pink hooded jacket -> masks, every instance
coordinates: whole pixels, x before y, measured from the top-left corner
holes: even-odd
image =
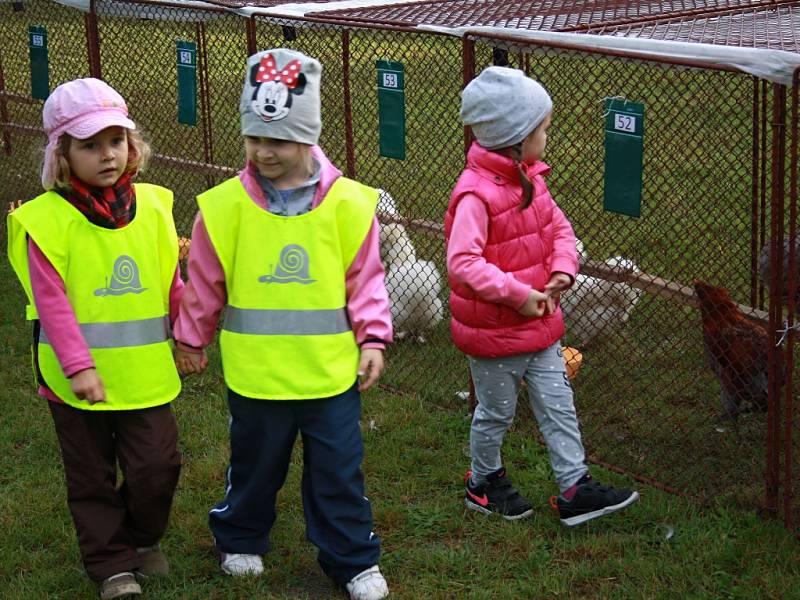
[[[526,317],[518,312],[532,288],[542,292],[554,272],[564,272],[574,280],[578,270],[575,236],[570,223],[555,203],[543,179],[551,169],[541,161],[526,166],[528,178],[534,183],[534,200],[524,211],[519,208],[522,190],[514,160],[487,150],[476,143],[469,150],[466,167],[453,190],[445,219],[448,277],[450,286],[451,330],[455,345],[468,355],[480,357],[500,357],[542,350],[557,341],[565,331],[560,307],[552,314],[540,318]]]

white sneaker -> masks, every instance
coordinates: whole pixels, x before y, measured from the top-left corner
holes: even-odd
[[[387,597],[389,592],[387,583],[380,571],[377,564],[352,578],[346,585],[346,589],[350,595],[351,600],[380,600]]]
[[[220,553],[220,562],[222,570],[226,573],[233,576],[256,576],[262,574],[264,570],[263,562],[261,556],[250,554],[224,553]]]

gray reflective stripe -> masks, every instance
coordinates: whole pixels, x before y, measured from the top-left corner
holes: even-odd
[[[169,337],[169,324],[167,316],[148,319],[105,323],[88,323],[80,324],[81,334],[90,349],[127,347],[147,345],[166,341]],[[42,328],[40,328],[39,343],[50,344]]]
[[[225,317],[223,329],[236,333],[256,335],[325,335],[343,333],[352,330],[345,308],[321,310],[278,310],[244,309],[238,308],[228,305],[225,310]]]

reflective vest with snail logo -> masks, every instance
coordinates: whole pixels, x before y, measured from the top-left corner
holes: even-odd
[[[346,273],[368,233],[373,220],[379,191],[343,177],[337,179],[319,205],[305,214],[289,217],[275,215],[254,204],[237,176],[198,196],[198,202],[209,237],[225,273],[228,303],[220,336],[221,355],[226,385],[235,392],[249,398],[279,400],[324,398],[344,392],[355,382],[360,353],[346,311]]]
[[[119,229],[106,229],[90,223],[80,211],[55,192],[44,193],[10,213],[7,219],[9,259],[28,297],[27,319],[38,319],[31,290],[28,261],[27,235],[31,238],[53,266],[64,282],[66,293],[105,389],[106,402],[91,405],[75,396],[44,331],[40,328],[34,357],[38,358],[38,371],[47,387],[69,405],[85,410],[125,410],[146,408],[171,402],[180,391],[180,383],[169,343],[169,295],[177,263],[178,242],[172,215],[172,192],[150,184],[135,184],[136,215],[128,225]]]

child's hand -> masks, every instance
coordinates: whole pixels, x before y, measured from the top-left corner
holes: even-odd
[[[208,364],[208,360],[205,351],[197,352],[188,352],[176,346],[174,353],[174,357],[177,370],[182,377],[193,373],[200,374],[204,371]]]
[[[532,288],[528,298],[518,311],[522,316],[539,317],[544,316],[549,296]]]
[[[555,312],[562,291],[570,287],[571,279],[566,273],[556,272],[552,274],[549,282],[545,287],[545,292],[548,296],[546,304],[546,314],[551,314]]]
[[[362,392],[367,390],[377,382],[384,368],[383,351],[379,349],[371,348],[373,349],[362,349],[357,374],[360,379],[358,390]]]
[[[88,401],[90,405],[100,402],[106,402],[104,386],[95,368],[88,368],[72,375],[71,380],[71,389],[77,398]]]

